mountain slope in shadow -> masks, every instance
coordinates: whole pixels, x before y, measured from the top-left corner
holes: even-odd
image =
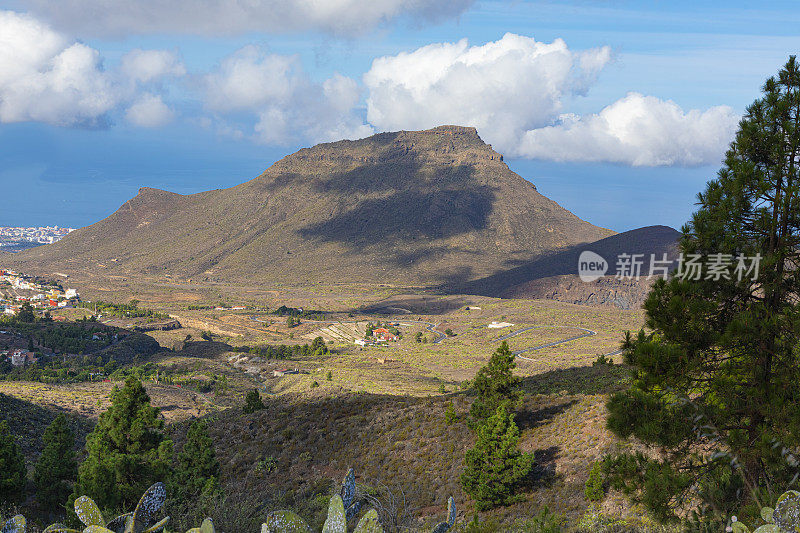
[[[580,244],[569,248],[476,280],[463,283],[456,281],[444,285],[440,288],[447,293],[470,294],[509,298],[545,298],[579,304],[606,305],[627,309],[639,307],[644,300],[651,284],[661,271],[656,266],[651,277],[651,259],[662,261],[665,253],[671,269],[677,266],[679,232],[666,226],[649,226],[618,234],[590,243]],[[590,282],[583,282],[578,275],[579,257],[583,251],[591,251],[604,258],[609,269],[605,276]],[[624,268],[625,260],[621,263],[617,259],[623,254],[639,254],[641,262],[638,279],[623,274],[634,273]]]

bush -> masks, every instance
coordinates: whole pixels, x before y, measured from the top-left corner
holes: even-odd
[[[592,464],[589,475],[584,487],[584,494],[587,501],[594,502],[603,500],[605,496],[604,483],[604,476],[602,470],[602,462],[596,461]]]
[[[458,417],[455,411],[453,402],[451,401],[447,403],[445,411],[445,422],[447,425],[451,425],[457,421]]]
[[[253,389],[253,390],[247,393],[245,397],[245,401],[244,412],[249,414],[265,408],[264,404],[257,389]]]

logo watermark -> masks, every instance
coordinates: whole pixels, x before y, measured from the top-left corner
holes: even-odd
[[[608,264],[604,258],[598,254],[587,249],[580,254],[578,264],[578,271],[580,279],[585,282],[590,282],[598,279],[604,276],[608,269]]]
[[[676,259],[670,259],[665,252],[659,257],[655,254],[650,254],[648,259],[645,254],[620,253],[616,257],[616,269],[614,278],[618,280],[638,280],[642,278],[649,279],[660,277],[666,279],[670,276],[688,280],[708,280],[717,281],[721,279],[730,280],[735,279],[740,282],[744,280],[757,281],[762,255],[749,256],[718,253],[705,255],[697,254],[679,254]],[[594,252],[585,249],[578,258],[578,275],[583,282],[592,282],[606,275],[609,264],[605,258]]]

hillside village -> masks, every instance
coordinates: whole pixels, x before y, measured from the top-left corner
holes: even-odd
[[[47,310],[73,307],[76,303],[80,301],[80,297],[76,289],[66,288],[56,282],[43,280],[11,270],[0,268],[0,311],[8,315],[16,315],[20,310],[24,302],[28,302],[34,309]]]

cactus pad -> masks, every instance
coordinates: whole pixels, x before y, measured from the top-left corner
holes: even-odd
[[[145,529],[144,533],[158,533],[163,531],[170,518],[166,517],[161,520],[146,529]],[[213,529],[212,532],[213,533]]]
[[[100,510],[94,501],[87,496],[81,496],[75,500],[74,507],[76,513],[79,519],[87,526],[105,526],[106,523]]]
[[[378,519],[377,511],[371,508],[361,519],[352,533],[383,533],[383,529]]]
[[[132,533],[143,533],[152,519],[153,515],[159,511],[163,505],[166,499],[166,491],[162,482],[157,482],[147,489],[139,501],[133,515]],[[126,527],[126,530],[130,529]]]
[[[754,533],[784,533],[776,524],[767,524],[763,525],[756,529]]]
[[[271,513],[268,517],[266,523],[262,524],[262,528],[261,533],[312,533],[311,529],[303,520],[299,515],[291,511],[282,510]]]
[[[27,525],[26,520],[23,515],[16,515],[4,523],[2,525],[1,533],[25,533]]]
[[[347,529],[345,512],[342,498],[338,495],[334,495],[330,501],[327,520],[325,522],[323,528],[322,533],[346,533]]]
[[[454,498],[451,496],[448,500],[448,516],[447,521],[451,528],[454,524],[456,519],[456,513],[457,511]]]
[[[354,471],[351,467],[347,472],[343,480],[340,495],[343,501],[343,506],[346,508],[352,504],[355,496],[355,478]]]
[[[132,513],[127,513],[122,515],[118,516],[106,524],[106,528],[110,529],[116,533],[124,533],[127,524],[130,518],[132,520]]]
[[[787,491],[778,498],[776,505],[772,514],[774,524],[778,526],[780,531],[791,532],[797,531],[800,526],[800,494],[796,491]]]

